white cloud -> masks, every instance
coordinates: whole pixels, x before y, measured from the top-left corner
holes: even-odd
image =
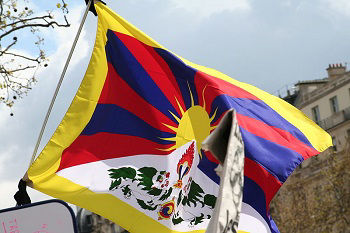
[[[293,6],[292,5],[292,1],[290,0],[286,0],[281,2],[282,6],[289,7]]]
[[[23,147],[19,147],[15,141],[13,144],[4,143],[8,146],[1,148],[0,154],[0,191],[0,209],[3,209],[13,207],[17,204],[16,203],[13,196],[18,190],[17,186],[19,181],[24,174],[29,164],[29,156],[19,156],[22,155],[29,155],[31,149]],[[51,199],[53,198],[30,188],[27,188],[27,191],[33,203],[34,202],[40,201],[44,200]]]
[[[37,74],[39,82],[28,95],[14,105],[13,110],[15,115],[12,118],[7,112],[8,108],[0,105],[0,205],[0,209],[5,208],[13,207],[15,204],[13,196],[17,190],[17,185],[19,180],[24,174],[27,168],[33,148],[45,114],[64,64],[66,60],[79,24],[84,6],[81,5],[70,9],[70,23],[73,25],[69,28],[60,28],[45,31],[45,36],[55,38],[49,42],[55,49],[53,54],[49,54],[49,67],[38,70]],[[93,44],[94,35],[88,35],[87,30],[94,30],[94,26],[86,25],[82,32],[68,71],[57,100],[54,111],[51,116],[41,144],[45,144],[45,134],[49,137],[64,113],[83,75],[87,62],[89,52]],[[28,192],[33,202],[51,198],[50,197],[28,187]]]
[[[3,148],[2,149],[0,153],[0,175],[2,176],[5,172],[5,170],[7,166],[8,161],[11,159],[11,154],[15,154],[14,153],[18,148],[15,146],[12,146]]]
[[[348,0],[324,0],[326,4],[328,9],[332,10],[334,13],[343,15],[348,16],[350,17],[350,1]]]
[[[36,68],[29,68],[25,69],[27,66],[28,67],[32,67],[30,66],[36,67],[37,63],[37,62],[33,61],[23,58],[11,55],[5,54],[1,56],[0,57],[0,64],[3,64],[6,68],[8,70],[20,70],[14,73],[14,76],[17,78],[12,79],[12,80],[22,84],[22,85],[26,85],[27,81],[27,79],[29,79],[35,74],[36,70]],[[21,50],[13,49],[9,51],[9,52],[13,54],[21,55],[21,56],[29,58],[33,58],[27,51]],[[25,70],[21,70],[19,69],[23,69]],[[5,91],[5,89],[2,90]]]
[[[15,202],[13,196],[17,190],[17,185],[19,178],[17,180],[16,178],[12,179],[8,179],[9,172],[12,172],[8,165],[13,163],[12,157],[18,150],[19,149],[15,146],[11,146],[7,147],[3,147],[0,153],[0,187],[1,193],[0,200],[0,209],[6,208],[13,207],[15,206]],[[5,175],[7,177],[4,179]]]
[[[174,4],[176,8],[181,8],[189,12],[194,14],[198,17],[200,17],[204,18],[209,17],[214,14],[220,13],[224,11],[246,11],[251,9],[251,6],[248,0],[189,0],[191,1],[185,0],[171,0],[172,4]]]
[[[17,186],[19,181],[19,179],[17,180],[10,180],[0,181],[0,190],[7,194],[1,196],[0,209],[4,209],[8,208],[15,207],[16,203],[16,202],[13,196],[18,190]],[[45,200],[52,199],[54,198],[39,192],[33,189],[28,187],[27,192],[31,199],[32,203]]]
[[[3,194],[1,195],[0,208],[1,209],[3,209],[13,207],[17,204],[16,203],[13,197],[17,190],[17,187],[18,181],[13,180],[9,181],[10,180],[3,180],[5,181],[0,181],[0,189]]]
[[[80,23],[83,11],[85,9],[83,5],[77,7],[70,10],[69,18],[69,22],[71,26],[68,28],[62,27],[58,27],[54,30],[50,29],[44,29],[43,32],[46,38],[50,37],[55,39],[55,43],[58,48],[54,54],[50,55],[49,60],[56,66],[64,63],[66,60],[61,58],[67,58],[74,38],[78,30]],[[84,28],[81,33],[76,50],[80,52],[75,52],[74,57],[71,61],[72,61],[71,66],[75,65],[82,59],[86,56],[89,48],[89,45],[85,37],[86,35],[86,28]],[[59,15],[56,9],[53,14]],[[59,60],[59,64],[55,63]]]
[[[10,109],[4,106],[1,106],[0,109],[1,114],[0,121],[0,130],[5,127],[7,123],[10,116]],[[2,133],[1,130],[0,133]]]

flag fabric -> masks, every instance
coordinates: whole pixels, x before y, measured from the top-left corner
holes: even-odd
[[[101,215],[115,222],[132,233],[163,232],[205,232],[212,213],[218,192],[220,179],[215,172],[218,162],[211,154],[201,149],[201,143],[217,126],[225,112],[232,108],[236,109],[238,122],[244,143],[245,162],[243,204],[239,230],[246,232],[261,232],[258,227],[263,227],[266,232],[278,232],[269,214],[269,202],[294,169],[304,160],[323,151],[331,145],[331,137],[299,111],[282,100],[247,84],[235,80],[215,70],[194,64],[169,51],[101,3],[97,3],[98,23],[95,43],[91,59],[84,78],[70,107],[54,134],[27,173],[34,188],[49,195],[69,202]]]

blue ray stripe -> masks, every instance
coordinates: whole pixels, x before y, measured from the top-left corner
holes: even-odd
[[[247,203],[252,207],[262,216],[269,226],[272,233],[279,233],[278,229],[276,225],[267,211],[266,203],[266,199],[264,191],[260,187],[260,186],[251,179],[245,176],[244,175],[243,198],[243,202]],[[219,165],[208,160],[202,151],[202,159],[198,165],[198,168],[212,180],[216,183],[220,185],[220,177],[216,173],[214,169]]]
[[[289,132],[290,133],[299,140],[307,145],[312,148],[314,148],[309,141],[303,133],[297,128],[281,116],[261,100],[254,100],[242,98],[235,98],[228,95],[221,95],[216,97],[212,103],[210,116],[212,116],[217,108],[217,113],[215,118],[213,122],[218,120],[221,115],[229,109],[234,108],[238,113],[261,121],[267,124]]]
[[[219,177],[214,169],[219,165],[215,163],[210,161],[205,155],[201,149],[202,158],[199,163],[198,166],[198,168],[212,180],[219,185],[220,183],[220,177]]]
[[[188,66],[184,63],[178,58],[169,52],[163,49],[157,48],[155,48],[155,50],[163,59],[168,65],[177,81],[179,87],[181,91],[186,108],[188,109],[192,107],[191,102],[191,95],[189,91],[189,85],[191,90],[194,101],[194,105],[198,105],[199,104],[197,91],[195,85],[194,80],[197,70],[189,66]]]
[[[263,217],[267,224],[269,226],[272,233],[279,233],[279,232],[275,224],[267,212],[265,195],[263,191],[259,186],[259,185],[249,178],[245,176],[244,175],[243,202],[244,202],[248,204],[252,207]]]
[[[268,170],[269,172],[282,182],[285,182],[288,177],[299,164],[304,160],[302,156],[296,152],[290,149],[277,144],[255,135],[242,128],[241,127],[241,132],[244,143],[245,156],[258,163]]]
[[[157,143],[162,144],[171,144],[175,142],[159,139],[162,138],[170,138],[176,136],[170,133],[164,132],[154,128],[138,117],[124,109],[118,106],[111,104],[98,104],[90,121],[85,128],[81,134],[84,135],[90,135],[95,134],[101,132],[105,132],[117,134],[121,134],[139,137],[144,138]]]
[[[176,120],[169,111],[180,117],[175,109],[164,94],[146,71],[129,50],[113,32],[110,29],[107,33],[108,40],[106,46],[106,52],[108,61],[112,64],[116,71],[123,80],[127,82],[129,86],[133,89],[146,101],[156,108],[170,119],[176,123],[178,122]]]

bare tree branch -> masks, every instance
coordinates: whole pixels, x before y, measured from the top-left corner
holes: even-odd
[[[4,54],[5,55],[9,55],[22,58],[30,61],[37,62],[41,62],[39,61],[40,55],[39,57],[34,59],[35,58],[32,58],[18,54],[10,53],[5,51],[1,52],[0,50],[0,56]]]
[[[47,63],[43,63],[47,60],[43,46],[44,38],[41,33],[40,29],[45,28],[68,27],[70,26],[66,16],[69,13],[67,5],[64,0],[56,0],[62,2],[52,6],[60,9],[63,17],[62,20],[54,20],[50,10],[38,15],[26,5],[30,0],[0,0],[0,104],[4,104],[11,108],[16,99],[20,98],[24,95],[31,89],[33,84],[37,81],[35,75],[39,67],[47,67]],[[27,37],[31,35],[34,40],[31,46],[38,49],[37,55],[26,55],[20,52],[14,50],[21,40],[16,39],[24,35],[23,31]],[[18,33],[13,37],[13,41],[6,39],[13,33]],[[52,5],[52,1],[47,1],[48,5]],[[18,6],[23,6],[22,9],[18,9]],[[30,53],[33,54],[32,49]]]
[[[6,72],[9,74],[15,73],[21,71],[33,68],[37,67],[35,66],[27,66],[25,67],[12,70],[7,70]]]
[[[59,24],[58,22],[54,21],[52,21],[46,24],[35,23],[31,24],[27,24],[19,26],[10,30],[6,32],[1,35],[0,36],[0,40],[4,37],[14,32],[15,31],[20,30],[24,28],[31,27],[35,28],[38,27],[49,27],[55,25],[59,27],[69,27],[70,25],[67,20],[65,16],[64,18],[67,24]]]
[[[284,184],[272,204],[271,212],[277,223],[281,231],[286,233],[323,232],[347,232],[350,228],[350,171],[349,167],[350,161],[350,142],[346,142],[348,143],[344,150],[336,152],[330,152],[319,160],[311,158],[311,163],[307,166],[297,171],[297,173],[288,178],[287,184]]]
[[[26,19],[22,19],[6,25],[6,27],[10,27],[14,25],[20,24],[21,23],[25,23],[23,24],[30,22],[28,21],[39,20],[45,20],[47,18],[52,18],[52,16],[50,15],[46,15],[44,16],[40,16]]]
[[[6,54],[6,50],[7,52],[11,47],[17,43],[17,40],[15,40],[10,44],[2,51],[0,51],[0,56],[2,56],[5,52]]]
[[[3,0],[0,0],[0,16],[4,15],[3,14]]]

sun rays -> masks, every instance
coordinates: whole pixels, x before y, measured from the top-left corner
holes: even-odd
[[[207,86],[204,87],[202,92],[203,104],[201,105],[195,105],[193,94],[190,87],[189,83],[187,83],[190,96],[191,100],[191,107],[187,109],[183,109],[177,98],[175,97],[178,107],[180,111],[180,118],[173,112],[169,111],[174,118],[177,122],[177,127],[176,127],[163,123],[165,126],[176,134],[175,137],[167,138],[161,138],[164,140],[172,141],[176,143],[169,148],[165,149],[158,149],[164,151],[171,151],[178,148],[187,143],[193,140],[196,140],[197,146],[197,150],[200,151],[202,142],[210,133],[217,126],[212,126],[213,120],[216,118],[217,108],[211,118],[206,110],[206,103],[204,95]]]

